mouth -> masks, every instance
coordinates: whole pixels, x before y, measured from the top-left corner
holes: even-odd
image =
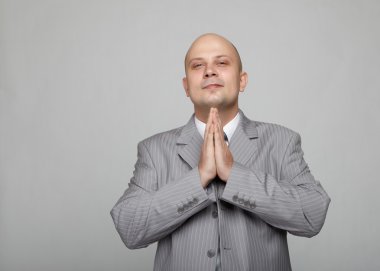
[[[223,87],[223,85],[217,84],[210,84],[206,85],[202,88],[205,89],[214,89]]]
[[[205,80],[202,85],[202,89],[209,89],[207,90],[215,89],[219,88],[224,87],[224,83],[219,79],[213,79],[211,80]]]

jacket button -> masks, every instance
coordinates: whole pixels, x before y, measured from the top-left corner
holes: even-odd
[[[251,199],[249,201],[249,205],[251,209],[254,209],[256,207],[255,202],[255,200]]]
[[[219,217],[218,216],[218,212],[217,211],[213,211],[212,213],[212,217],[215,218]]]
[[[182,204],[179,206],[178,207],[177,212],[179,213],[183,213],[185,208],[184,209],[184,205]]]
[[[207,255],[210,259],[211,258],[215,256],[215,250],[213,249],[211,249],[207,251]]]
[[[235,203],[238,199],[238,196],[236,195],[235,194],[232,198],[232,199]]]

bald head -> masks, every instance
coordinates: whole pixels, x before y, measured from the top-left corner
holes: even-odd
[[[185,58],[185,69],[186,75],[183,79],[183,86],[187,96],[190,98],[194,105],[195,116],[205,123],[211,107],[217,108],[225,121],[231,120],[238,113],[238,95],[243,92],[247,84],[247,73],[242,70],[242,66],[239,54],[233,44],[225,38],[216,34],[204,34],[196,39],[189,48]]]
[[[198,37],[191,45],[186,54],[184,62],[185,66],[185,71],[187,70],[189,62],[191,61],[192,57],[197,57],[193,55],[194,51],[195,51],[206,44],[213,42],[214,43],[218,43],[222,46],[225,46],[230,48],[234,55],[238,64],[239,72],[242,72],[242,62],[239,54],[237,49],[236,48],[231,42],[222,36],[219,35],[214,33],[207,33]]]

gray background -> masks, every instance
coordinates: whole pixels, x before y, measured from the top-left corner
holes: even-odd
[[[252,119],[282,124],[302,134],[304,153],[315,177],[320,180],[332,199],[325,226],[320,234],[312,239],[289,236],[291,257],[294,270],[379,270],[378,252],[380,248],[378,207],[380,203],[378,169],[379,165],[380,97],[380,6],[379,1],[251,1],[156,1],[0,0],[0,270],[152,270],[155,244],[146,249],[131,251],[124,247],[115,230],[109,214],[111,208],[127,186],[136,158],[136,146],[139,141],[157,132],[183,125],[192,114],[192,105],[182,89],[183,57],[192,40],[204,32],[217,32],[231,39],[240,51],[250,82],[240,101],[241,108]]]

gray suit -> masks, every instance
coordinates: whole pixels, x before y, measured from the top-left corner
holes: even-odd
[[[291,270],[287,241],[287,232],[300,236],[312,237],[320,231],[323,225],[330,200],[320,183],[313,178],[303,157],[300,136],[296,133],[279,125],[250,121],[240,110],[241,120],[228,146],[234,157],[234,163],[227,184],[216,178],[206,189],[202,188],[197,167],[203,140],[195,126],[193,116],[185,126],[153,136],[139,143],[137,160],[134,173],[128,188],[113,208],[111,214],[117,229],[126,246],[131,249],[141,248],[158,241],[154,270],[173,271],[197,270],[198,271],[215,270],[219,233],[222,271],[241,270]]]

